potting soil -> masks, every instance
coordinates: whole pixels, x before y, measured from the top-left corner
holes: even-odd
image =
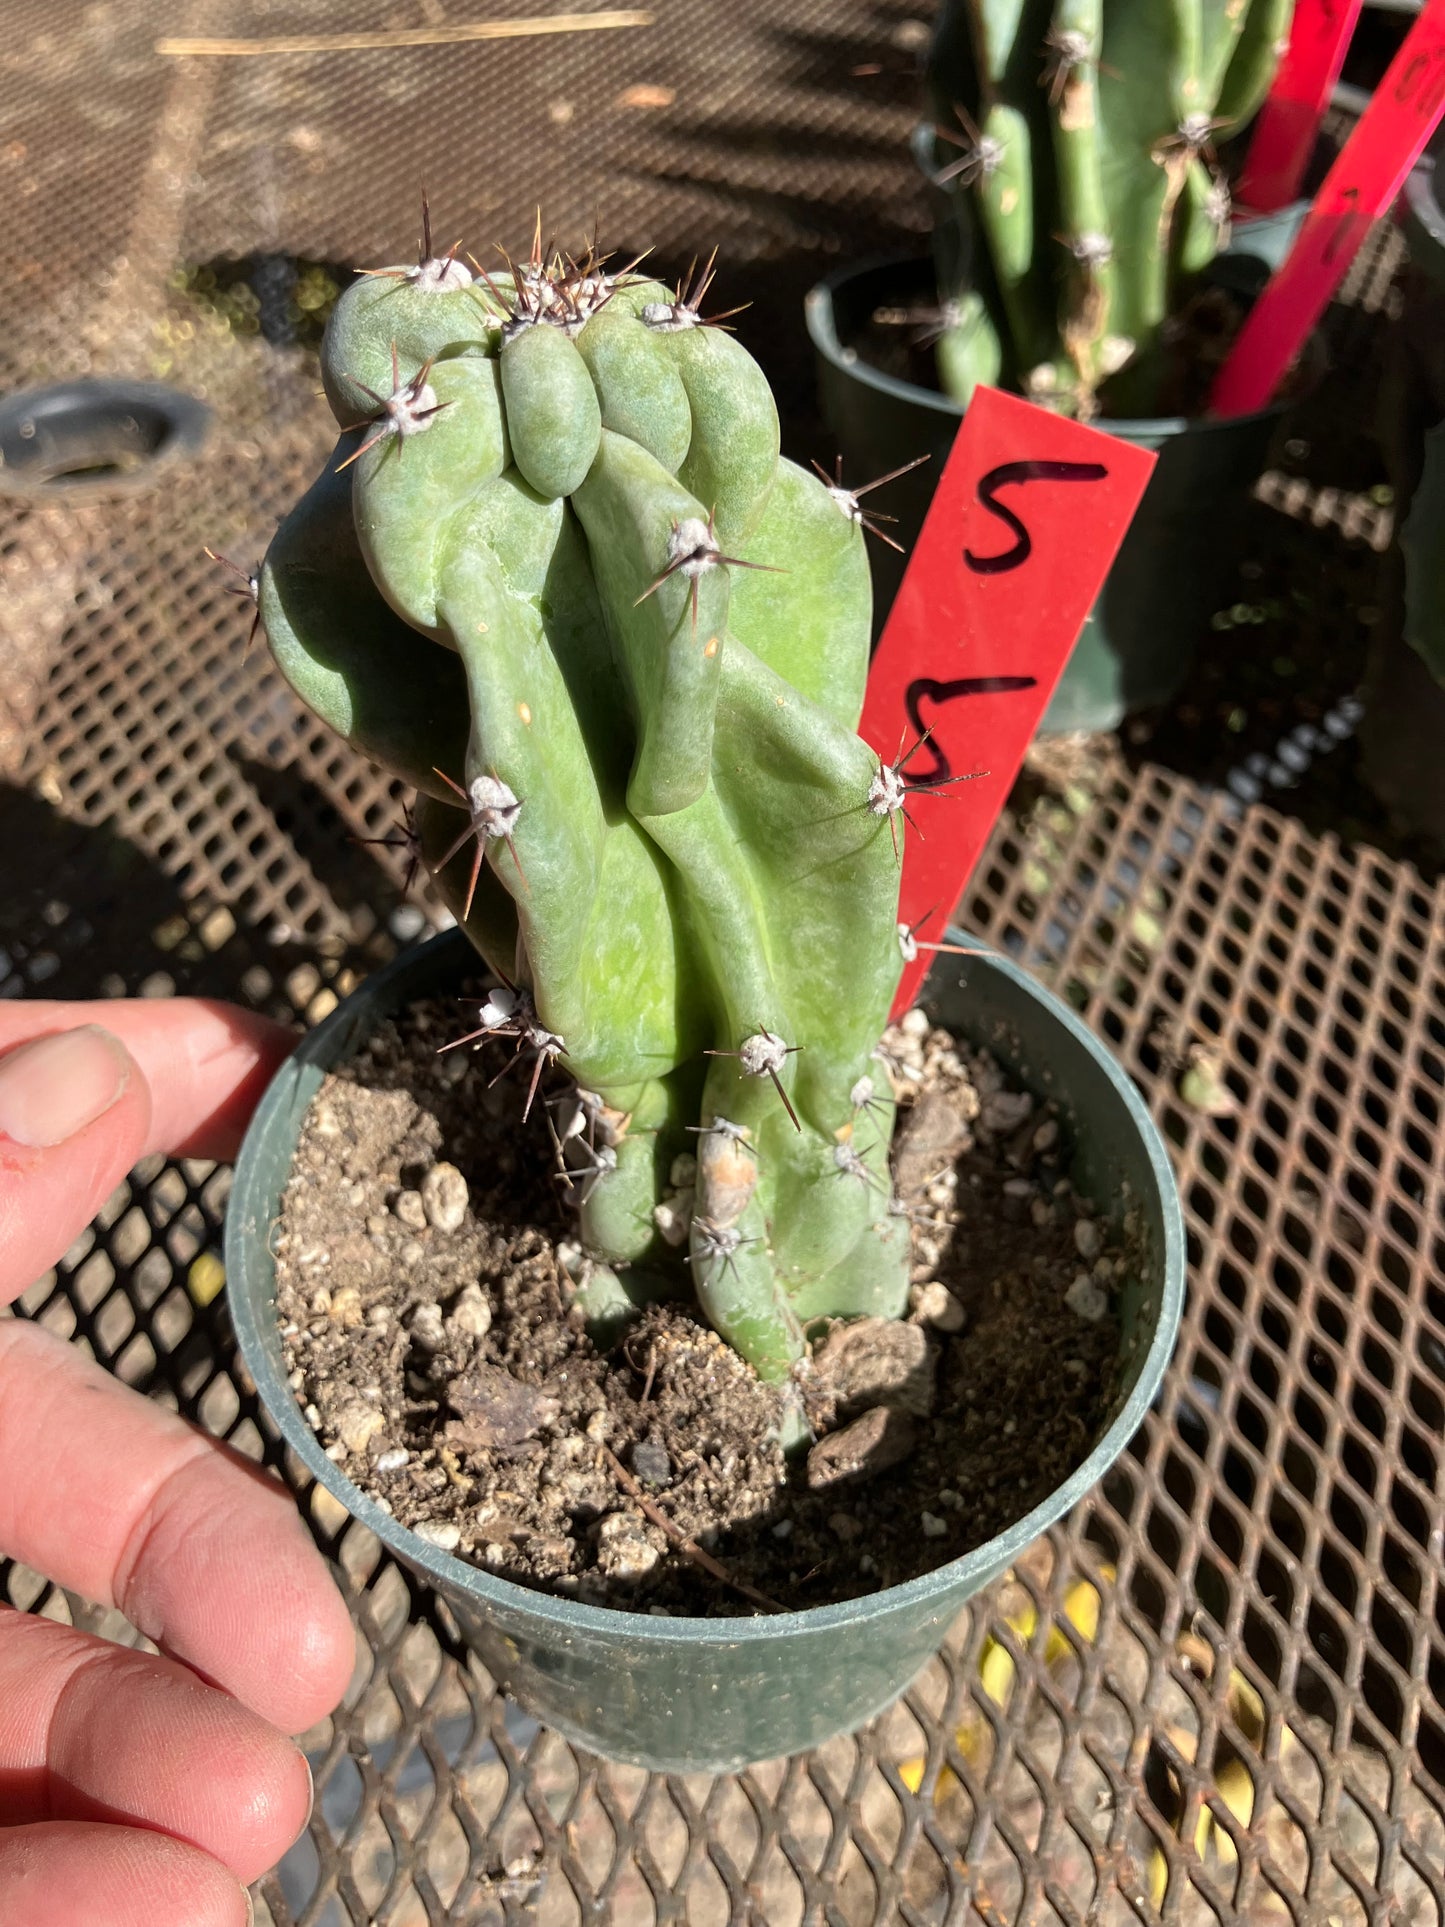
[[[1131,1264],[1110,1226],[1070,1190],[1059,1119],[1007,1083],[996,1065],[911,1013],[884,1038],[884,1065],[901,1099],[892,1153],[898,1199],[913,1221],[913,1310],[908,1321],[824,1326],[797,1383],[818,1442],[789,1458],[779,1442],[785,1394],[762,1383],[684,1299],[648,1308],[605,1356],[584,1331],[556,1247],[576,1234],[542,1101],[567,1087],[550,1073],[525,1126],[520,1120],[527,1065],[507,1071],[510,1042],[438,1054],[467,1028],[463,1006],[436,999],[381,1028],[348,1068],[328,1077],[306,1117],[275,1237],[279,1307],[294,1392],[331,1456],[352,1480],[427,1541],[504,1577],[591,1603],[674,1614],[715,1615],[828,1604],[906,1580],[984,1543],[1038,1503],[1082,1461],[1109,1420],[1118,1381],[1117,1291]]]

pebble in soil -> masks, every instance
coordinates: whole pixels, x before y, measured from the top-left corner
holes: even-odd
[[[748,1600],[678,1549],[685,1536],[757,1591],[789,1608],[833,1602],[911,1578],[980,1545],[1035,1505],[1083,1459],[1108,1420],[1117,1394],[1117,1291],[1131,1264],[1114,1231],[1068,1188],[1058,1118],[1008,1083],[996,1064],[911,1012],[886,1035],[881,1066],[901,1098],[892,1156],[899,1198],[915,1222],[910,1319],[824,1327],[799,1381],[818,1440],[806,1457],[786,1461],[777,1437],[784,1403],[682,1301],[649,1308],[608,1356],[597,1352],[573,1311],[555,1249],[574,1230],[539,1102],[523,1126],[515,1073],[487,1087],[510,1045],[437,1055],[459,1032],[457,1004],[420,1003],[378,1031],[352,1065],[328,1077],[305,1119],[276,1237],[278,1301],[293,1390],[332,1459],[398,1519],[431,1543],[502,1576],[598,1604],[706,1615],[754,1611]]]

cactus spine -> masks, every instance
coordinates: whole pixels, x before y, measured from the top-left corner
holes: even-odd
[[[804,1353],[804,1325],[820,1315],[902,1314],[907,1291],[907,1223],[890,1210],[887,1080],[865,1114],[850,1101],[877,1045],[899,974],[897,817],[868,805],[879,764],[856,734],[868,661],[870,587],[857,499],[779,458],[777,415],[766,380],[741,345],[698,312],[706,277],[677,292],[597,261],[543,260],[540,244],[515,271],[476,279],[452,256],[358,280],[339,302],[322,351],[325,389],[343,434],[327,469],[277,532],[261,574],[260,611],[278,666],[306,703],[366,755],[416,788],[420,846],[468,935],[505,984],[482,1005],[478,1033],[510,1037],[532,1071],[560,1059],[580,1086],[559,1133],[580,1211],[582,1303],[600,1321],[628,1300],[692,1284],[710,1322],[765,1376],[782,1378]]]
[[[1129,368],[1131,406],[1145,413],[1159,333],[1187,289],[1228,238],[1231,201],[1212,143],[1243,128],[1261,104],[1289,30],[1294,0],[945,0],[930,54],[928,80],[935,120],[934,182],[943,200],[937,246],[947,325],[937,349],[943,386],[965,403],[978,383],[1005,379],[1038,402],[1087,418],[1096,413],[1101,384]]]

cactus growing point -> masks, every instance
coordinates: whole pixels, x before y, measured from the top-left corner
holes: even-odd
[[[700,313],[709,270],[674,291],[597,258],[546,260],[540,246],[506,274],[473,276],[456,254],[358,279],[338,303],[322,350],[325,388],[342,433],[336,455],[275,536],[261,576],[260,614],[281,672],[321,719],[417,791],[416,832],[448,902],[500,979],[469,1038],[510,1037],[535,1090],[543,1062],[562,1060],[579,1085],[553,1129],[579,1214],[578,1296],[599,1326],[637,1299],[693,1284],[707,1318],[764,1376],[781,1379],[802,1356],[806,1323],[823,1315],[902,1314],[907,1300],[908,1225],[890,1206],[890,1088],[871,1063],[901,969],[896,808],[871,805],[879,762],[856,733],[869,657],[870,590],[857,497],[779,458],[778,419],[766,380],[741,345]]]
[[[1130,370],[1129,409],[1147,414],[1154,348],[1183,294],[1228,239],[1231,211],[1229,189],[1214,152],[1215,137],[1240,131],[1261,106],[1289,32],[1294,0],[1109,0],[945,0],[929,57],[928,80],[935,120],[934,185],[948,200],[949,218],[937,237],[945,326],[936,351],[943,387],[966,404],[978,383],[1005,380],[1036,402],[1087,418],[1096,411],[1101,384]]]

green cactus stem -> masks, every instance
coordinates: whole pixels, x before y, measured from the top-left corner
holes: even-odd
[[[940,379],[965,404],[980,381],[1005,380],[1036,401],[1084,419],[1097,414],[1104,385],[1129,370],[1127,407],[1147,413],[1162,330],[1229,235],[1230,194],[1214,150],[1215,138],[1238,133],[1259,109],[1287,38],[1294,0],[945,0],[930,54],[928,81],[936,127],[934,184],[944,229],[937,248],[944,311],[951,319],[937,346]]]
[[[578,1085],[553,1122],[579,1220],[575,1271],[581,1302],[604,1328],[645,1295],[693,1288],[709,1321],[767,1378],[784,1378],[803,1355],[809,1320],[905,1310],[909,1235],[890,1193],[891,1095],[870,1067],[902,966],[896,917],[902,777],[880,806],[878,761],[856,734],[869,659],[870,593],[859,495],[780,459],[776,410],[765,378],[741,345],[701,312],[712,263],[673,290],[597,259],[532,258],[491,277],[432,253],[428,230],[420,265],[360,277],[338,303],[323,348],[324,385],[341,431],[336,455],[278,531],[260,577],[260,614],[281,672],[321,719],[417,791],[415,836],[448,902],[499,980],[464,1042],[510,1039],[531,1105],[545,1064],[561,1063]]]

